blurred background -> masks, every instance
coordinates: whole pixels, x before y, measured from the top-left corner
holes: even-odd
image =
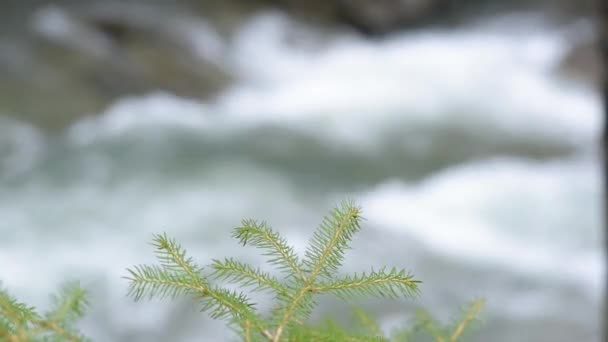
[[[242,218],[265,219],[301,251],[324,214],[343,198],[353,198],[364,208],[365,228],[356,238],[342,271],[351,272],[382,265],[405,267],[423,281],[421,297],[401,302],[374,300],[358,302],[379,316],[385,330],[408,323],[416,307],[424,307],[445,321],[458,314],[460,307],[478,296],[487,299],[483,325],[470,341],[598,341],[603,271],[600,201],[601,192],[597,145],[601,123],[601,104],[597,89],[599,66],[595,51],[592,0],[496,0],[277,0],[79,1],[1,0],[0,11],[0,281],[22,300],[45,308],[49,294],[67,280],[78,279],[90,291],[92,308],[80,327],[97,341],[175,341],[228,340],[234,337],[221,321],[211,320],[189,301],[134,303],[127,295],[126,267],[153,261],[151,234],[164,231],[178,239],[195,259],[206,265],[212,258],[231,255],[259,264],[264,261],[255,250],[240,247],[229,235]],[[350,306],[327,298],[315,314],[348,312]]]

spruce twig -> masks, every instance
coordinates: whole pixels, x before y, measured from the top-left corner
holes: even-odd
[[[384,336],[377,321],[361,310],[354,311],[361,330],[349,331],[330,321],[320,326],[311,326],[307,321],[316,303],[316,295],[331,294],[345,300],[361,296],[397,299],[417,296],[420,282],[403,269],[384,267],[350,275],[336,275],[353,238],[361,228],[361,210],[349,200],[331,211],[314,234],[302,260],[280,235],[266,224],[244,219],[241,226],[235,229],[233,235],[243,245],[250,245],[262,249],[270,264],[278,268],[281,278],[233,258],[214,259],[207,269],[199,266],[176,241],[165,234],[154,235],[152,245],[159,263],[155,265],[137,265],[127,269],[128,274],[125,278],[129,281],[128,295],[137,301],[144,298],[189,296],[200,302],[204,311],[214,318],[227,319],[230,325],[236,326],[244,341],[249,342],[264,340],[273,342],[286,341],[348,341],[357,342],[380,341],[409,341],[414,332],[426,332],[438,342],[458,342],[484,305],[482,300],[475,301],[451,328],[443,327],[425,311],[419,311],[412,329],[399,331],[390,338]],[[54,341],[84,342],[88,340],[74,328],[74,322],[83,316],[88,306],[85,291],[75,283],[66,285],[53,299],[54,305],[48,313],[40,314],[32,307],[18,301],[0,288],[0,341],[21,342]],[[227,282],[256,291],[268,292],[274,295],[275,303],[270,317],[264,317],[246,294],[228,289],[213,283],[213,281]]]
[[[83,316],[88,306],[85,291],[81,289],[77,283],[71,283],[64,286],[58,295],[53,297],[54,305],[53,309],[43,315],[38,314],[35,309],[24,304],[12,297],[5,291],[0,289],[0,341],[28,342],[33,341],[61,341],[80,342],[88,340],[73,327],[74,322]]]
[[[138,300],[144,297],[171,297],[187,295],[203,301],[203,309],[215,318],[226,318],[238,325],[244,340],[252,340],[251,329],[257,330],[261,336],[272,342],[290,339],[290,334],[296,334],[305,325],[309,315],[316,303],[315,296],[322,293],[333,294],[343,299],[349,299],[356,296],[375,296],[385,298],[401,298],[414,296],[418,291],[419,282],[410,274],[403,270],[383,268],[379,270],[339,277],[334,276],[343,262],[345,250],[349,249],[352,238],[361,228],[361,210],[350,201],[345,201],[326,216],[312,238],[302,261],[282,237],[265,223],[252,220],[243,220],[240,227],[235,229],[233,235],[242,245],[250,245],[262,249],[270,264],[275,266],[285,277],[279,278],[233,258],[214,259],[209,267],[210,273],[206,275],[204,269],[195,264],[182,247],[164,234],[155,236],[152,242],[161,265],[139,265],[129,269],[129,295]],[[211,285],[211,280],[226,282],[250,288],[254,291],[273,292],[276,304],[269,319],[264,319],[246,295]],[[366,337],[345,334],[345,340],[360,340]]]

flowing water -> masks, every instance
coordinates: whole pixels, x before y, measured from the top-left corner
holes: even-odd
[[[2,284],[21,298],[44,308],[48,303],[47,295],[67,279],[78,279],[91,293],[92,310],[81,327],[98,341],[146,341],[230,339],[231,333],[187,304],[133,303],[126,295],[125,267],[154,261],[148,243],[153,233],[165,231],[179,240],[196,259],[204,263],[214,257],[232,255],[259,263],[262,259],[230,239],[231,231],[245,216],[267,220],[302,251],[325,211],[344,198],[354,198],[363,208],[366,221],[348,256],[344,272],[388,264],[407,268],[423,281],[421,297],[404,302],[366,301],[365,306],[379,314],[386,329],[407,321],[414,307],[424,306],[444,320],[457,313],[459,306],[476,297],[486,298],[488,306],[475,341],[590,341],[599,339],[599,308],[603,270],[600,218],[600,183],[595,146],[600,126],[600,102],[594,91],[556,76],[555,67],[569,46],[568,33],[577,27],[548,27],[536,21],[523,21],[516,31],[495,20],[464,29],[439,29],[397,34],[381,40],[369,40],[345,34],[325,39],[308,39],[315,34],[307,31],[293,43],[293,23],[278,14],[255,17],[222,51],[226,65],[239,74],[239,81],[212,101],[201,102],[160,92],[119,100],[101,113],[83,117],[57,135],[7,116],[0,116],[0,269]]]

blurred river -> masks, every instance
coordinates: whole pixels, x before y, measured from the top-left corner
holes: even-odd
[[[97,341],[194,341],[232,338],[222,322],[212,321],[188,303],[133,303],[126,295],[125,269],[135,264],[153,262],[150,235],[164,231],[180,240],[197,261],[205,264],[215,257],[232,255],[260,263],[256,251],[239,247],[229,236],[242,217],[265,219],[301,250],[329,207],[345,198],[354,198],[363,208],[367,220],[346,259],[345,273],[385,264],[408,268],[423,282],[421,298],[402,302],[366,301],[364,305],[381,316],[386,329],[407,321],[415,307],[424,306],[445,320],[457,313],[459,307],[477,296],[488,299],[483,323],[471,341],[590,341],[599,339],[599,309],[603,271],[600,204],[601,192],[596,145],[601,119],[599,98],[592,90],[556,75],[555,68],[568,47],[567,33],[577,27],[550,27],[537,20],[523,20],[515,31],[498,20],[474,24],[465,29],[410,31],[374,41],[344,34],[318,44],[288,43],[289,20],[277,14],[265,14],[244,25],[222,53],[240,80],[212,100],[202,102],[159,92],[121,99],[97,115],[84,116],[57,134],[8,116],[0,116],[0,273],[3,286],[33,305],[48,306],[48,294],[68,279],[79,279],[91,293],[92,311],[80,326]]]

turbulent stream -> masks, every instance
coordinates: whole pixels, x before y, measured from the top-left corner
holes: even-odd
[[[423,306],[447,320],[472,298],[483,297],[489,303],[475,341],[590,341],[598,339],[603,266],[600,221],[600,183],[595,146],[600,125],[600,100],[592,90],[556,75],[555,68],[568,46],[567,33],[577,27],[549,27],[534,20],[524,21],[518,30],[508,29],[500,20],[476,24],[468,28],[414,31],[372,41],[346,34],[324,40],[293,43],[284,35],[291,22],[278,14],[255,17],[219,52],[240,79],[213,100],[203,102],[158,92],[119,100],[97,115],[84,115],[60,133],[51,133],[10,116],[0,116],[0,269],[2,284],[22,299],[43,307],[49,304],[47,295],[68,279],[78,279],[91,293],[92,310],[81,326],[86,333],[99,341],[147,341],[228,339],[232,334],[220,323],[198,313],[198,308],[185,302],[170,306],[167,302],[133,303],[126,295],[125,267],[153,261],[150,234],[164,231],[177,238],[200,263],[229,254],[261,264],[262,258],[230,239],[230,231],[245,217],[265,219],[302,251],[314,228],[331,205],[348,196],[362,205],[366,222],[347,257],[345,273],[385,264],[405,267],[423,281],[421,297],[401,302],[365,301],[364,306],[379,314],[386,330],[407,320],[415,307]]]

